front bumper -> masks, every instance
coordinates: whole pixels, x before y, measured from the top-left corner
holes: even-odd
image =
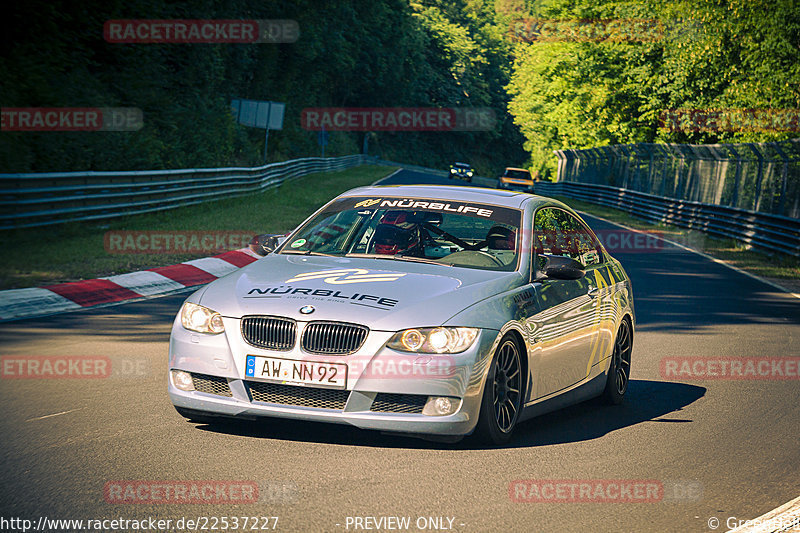
[[[364,393],[360,391],[350,391],[345,409],[341,410],[283,405],[255,402],[247,397],[224,398],[196,391],[190,392],[179,391],[170,383],[169,393],[172,403],[176,407],[214,416],[248,419],[267,417],[345,424],[364,429],[403,433],[439,435],[466,435],[473,431],[476,423],[479,405],[471,407],[463,400],[457,413],[446,416],[431,416],[419,414],[384,413],[370,412],[370,406],[377,393]],[[245,394],[248,389],[241,381],[239,383],[231,382],[231,388]]]
[[[482,330],[472,347],[463,353],[447,356],[447,372],[441,372],[441,356],[422,356],[397,352],[383,347],[393,332],[371,332],[360,350],[351,356],[328,356],[303,353],[299,348],[286,352],[269,351],[246,345],[239,334],[238,320],[225,318],[226,333],[214,336],[191,333],[175,323],[170,341],[170,370],[182,370],[202,379],[213,378],[225,395],[217,391],[183,391],[174,385],[170,371],[168,391],[171,402],[179,409],[216,416],[250,419],[269,417],[346,424],[360,428],[392,432],[448,436],[466,435],[473,431],[477,422],[486,374],[497,331]],[[264,381],[243,377],[246,355],[260,355],[325,362],[348,363],[347,389],[333,392],[329,389],[275,383],[267,386]],[[386,412],[386,397],[398,398],[401,405],[406,398],[425,402],[426,397],[447,397],[459,404],[454,413],[442,416],[423,414],[420,409],[397,409],[403,412]],[[338,398],[334,404],[307,400],[321,395]],[[264,395],[259,392],[266,388],[290,393]],[[393,362],[398,371],[387,373]],[[375,368],[382,368],[384,373],[374,372]],[[384,410],[375,410],[379,403]]]

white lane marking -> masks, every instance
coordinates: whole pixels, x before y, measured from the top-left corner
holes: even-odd
[[[217,277],[221,277],[239,269],[240,268],[222,259],[210,257],[188,261],[181,264],[191,265],[201,269]]]
[[[39,288],[24,288],[0,291],[0,319],[4,320],[39,313],[43,308],[50,312],[74,309],[81,309],[80,305],[47,289]]]
[[[636,229],[610,220],[599,216],[584,212],[577,211],[585,216],[592,217],[637,233],[642,233],[656,238],[687,251],[694,253],[746,276],[775,288],[796,298],[800,299],[800,294],[791,292],[791,290],[730,264],[724,261],[666,238],[641,230]]]
[[[183,288],[184,285],[155,272],[142,271],[124,274],[99,279],[106,279],[141,295],[146,296],[150,296]]]
[[[764,533],[796,531],[800,530],[800,497],[798,497],[752,520],[734,529],[729,530],[727,533]]]
[[[372,184],[373,185],[380,185],[383,181],[387,180],[396,174],[403,170],[403,168],[399,168],[393,172],[389,175],[382,178],[381,178]]]
[[[66,414],[80,410],[85,409],[85,407],[80,407],[82,408],[78,408],[65,411],[57,413],[31,418],[26,420],[26,422],[35,421]]]

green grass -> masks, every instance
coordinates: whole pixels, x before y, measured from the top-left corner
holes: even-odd
[[[800,289],[800,259],[782,254],[769,254],[753,249],[748,249],[745,244],[734,240],[712,237],[703,232],[664,224],[653,224],[634,217],[623,211],[566,197],[556,197],[561,201],[582,212],[601,217],[641,230],[656,230],[664,237],[688,247],[697,250],[761,277],[767,278],[777,282],[796,292]],[[779,281],[786,280],[786,284]]]
[[[394,171],[393,167],[361,166],[338,172],[313,174],[292,180],[266,192],[148,214],[120,218],[102,222],[81,222],[42,228],[23,229],[0,232],[0,244],[5,252],[0,268],[0,290],[38,286],[119,274],[173,264],[214,254],[109,254],[104,247],[104,233],[116,230],[154,231],[177,230],[212,231],[231,230],[253,235],[260,233],[284,233],[294,228],[315,210],[340,193],[355,187],[370,184]]]

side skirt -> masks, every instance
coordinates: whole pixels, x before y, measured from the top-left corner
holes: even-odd
[[[566,392],[561,393],[554,397],[526,405],[518,421],[522,421],[554,411],[582,402],[601,395],[605,387],[607,380],[607,372],[604,372]]]

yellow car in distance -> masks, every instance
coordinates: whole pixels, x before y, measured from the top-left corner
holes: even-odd
[[[533,192],[534,182],[529,170],[520,168],[507,167],[504,172],[500,177],[498,187],[502,189],[515,190],[526,192]]]

